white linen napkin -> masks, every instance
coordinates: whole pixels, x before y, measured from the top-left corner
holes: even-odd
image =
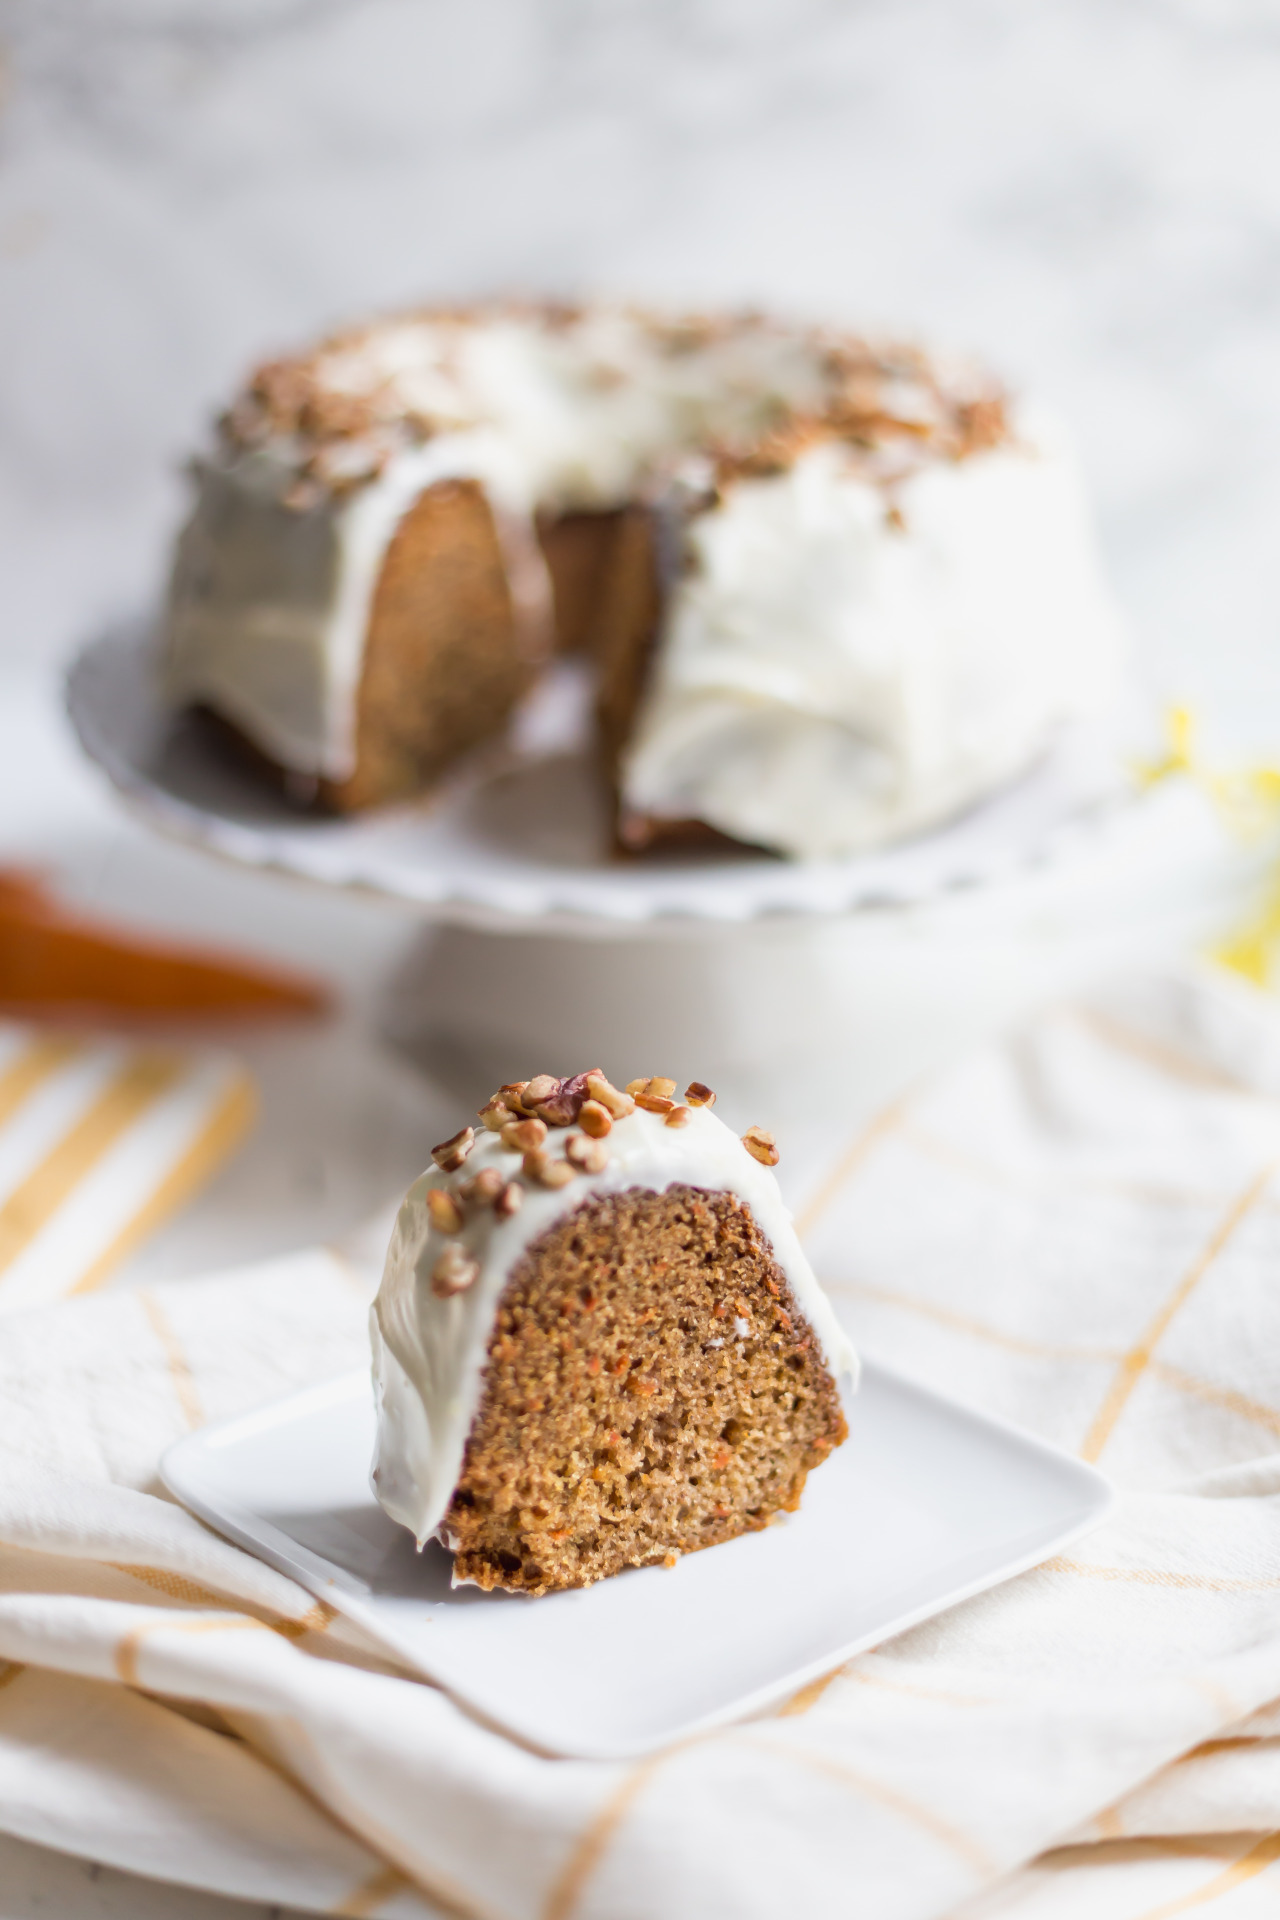
[[[1264,998],[1227,980],[1192,974],[1136,980],[1042,1016],[842,1143],[801,1218],[813,1256],[858,1340],[891,1363],[1096,1459],[1125,1489],[1118,1517],[1064,1556],[853,1661],[768,1715],[631,1764],[546,1759],[480,1725],[431,1686],[399,1673],[308,1595],[207,1531],[158,1491],[157,1455],[183,1431],[362,1361],[373,1265],[325,1249],[222,1277],[75,1302],[7,1318],[0,1333],[0,1661],[0,1828],[145,1873],[234,1894],[358,1916],[456,1911],[497,1920],[662,1920],[832,1912],[895,1920],[1156,1916],[1214,1900],[1225,1913],[1261,1914],[1280,1892],[1280,1022]]]

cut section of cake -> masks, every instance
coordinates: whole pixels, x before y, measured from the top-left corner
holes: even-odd
[[[843,856],[887,844],[944,820],[1029,768],[1069,718],[1105,705],[1116,687],[1121,625],[1100,571],[1080,476],[1059,430],[973,365],[758,316],[663,317],[605,305],[571,308],[493,306],[462,313],[420,312],[365,326],[258,370],[223,419],[217,445],[196,464],[196,505],[178,544],[165,621],[165,680],[173,703],[205,707],[263,757],[295,800],[343,812],[430,793],[480,745],[503,738],[521,701],[558,648],[600,661],[598,736],[622,851],[729,840],[803,860]]]
[[[587,1585],[629,1567],[666,1562],[759,1528],[798,1505],[806,1477],[847,1435],[838,1381],[856,1378],[857,1359],[801,1249],[772,1170],[778,1156],[770,1135],[755,1127],[740,1138],[713,1113],[714,1093],[696,1082],[680,1100],[671,1080],[636,1080],[624,1093],[597,1072],[506,1085],[471,1126],[440,1146],[401,1207],[371,1321],[379,1432],[372,1480],[383,1508],[422,1544],[435,1535],[454,1553],[454,1582],[535,1594]]]

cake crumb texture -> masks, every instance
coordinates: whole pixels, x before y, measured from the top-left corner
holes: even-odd
[[[432,788],[462,754],[494,736],[533,681],[534,668],[518,647],[506,571],[491,510],[482,487],[471,479],[454,479],[430,485],[401,520],[382,565],[371,614],[357,705],[357,761],[355,773],[344,782],[322,782],[321,801],[338,812],[403,799]]]
[[[744,1203],[728,1193],[675,1185],[661,1192],[635,1188],[589,1201],[564,1216],[524,1252],[504,1290],[487,1351],[481,1401],[443,1531],[455,1554],[455,1580],[535,1594],[587,1585],[626,1568],[669,1559],[764,1527],[775,1513],[797,1508],[806,1477],[848,1434],[838,1390],[767,1241]]]

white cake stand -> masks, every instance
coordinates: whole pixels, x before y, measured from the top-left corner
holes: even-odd
[[[570,669],[551,683],[522,717],[515,748],[491,757],[429,803],[334,821],[301,813],[235,757],[199,719],[169,714],[157,694],[149,630],[140,622],[100,638],[80,656],[67,682],[69,714],[84,747],[126,799],[159,829],[236,861],[336,887],[369,891],[414,907],[433,920],[493,931],[560,931],[598,937],[685,931],[700,925],[836,915],[870,907],[913,905],[1050,862],[1089,837],[1135,797],[1111,740],[1094,728],[1076,727],[1021,781],[936,831],[875,854],[810,863],[723,852],[629,863],[610,856],[603,794],[582,741],[581,706]]]
[[[299,814],[198,720],[166,711],[155,684],[151,629],[139,620],[95,640],[68,677],[68,712],[85,751],[151,826],[234,862],[401,903],[432,927],[393,989],[385,1019],[396,1036],[473,1086],[587,1060],[626,1075],[652,1071],[766,1087],[775,1103],[781,1081],[801,1090],[839,1070],[853,1114],[1023,1006],[1106,966],[1186,942],[1170,925],[1214,925],[1241,891],[1243,873],[1195,796],[1172,787],[1141,795],[1112,733],[1079,726],[1019,782],[940,830],[875,855],[805,865],[745,853],[626,863],[609,856],[605,802],[583,746],[583,693],[570,674],[553,681],[522,719],[515,746],[475,767],[430,804],[336,821]]]

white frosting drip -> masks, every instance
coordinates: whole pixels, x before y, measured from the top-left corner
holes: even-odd
[[[682,1129],[668,1128],[661,1117],[639,1109],[614,1125],[605,1142],[611,1160],[602,1174],[581,1176],[557,1191],[528,1183],[520,1212],[503,1222],[487,1207],[475,1209],[460,1235],[444,1237],[430,1223],[425,1196],[432,1187],[449,1187],[491,1165],[510,1178],[519,1173],[520,1156],[503,1148],[496,1133],[480,1133],[460,1176],[429,1169],[410,1189],[398,1217],[370,1324],[379,1425],[372,1481],[381,1506],[422,1544],[439,1528],[461,1472],[466,1442],[480,1401],[486,1351],[503,1291],[522,1253],[560,1218],[592,1197],[638,1188],[660,1192],[676,1184],[730,1193],[746,1204],[772,1250],[833,1374],[857,1376],[856,1356],[803,1252],[775,1177],[708,1108],[700,1108]],[[442,1300],[431,1292],[431,1269],[450,1242],[479,1261],[479,1277],[467,1291]],[[553,1128],[546,1144],[552,1151],[567,1135]]]
[[[686,530],[693,564],[679,581],[622,774],[623,805],[641,814],[704,820],[735,837],[802,858],[834,857],[878,846],[941,820],[1028,766],[1065,718],[1106,702],[1114,691],[1121,646],[1120,618],[1101,578],[1077,467],[1052,426],[1022,419],[1016,444],[918,468],[884,493],[830,440],[806,451],[780,476],[740,479]]]
[[[530,509],[524,480],[501,437],[488,428],[445,435],[392,456],[378,478],[311,511],[324,520],[324,541],[316,543],[316,567],[328,566],[332,585],[300,597],[293,569],[283,569],[271,580],[269,550],[247,576],[243,596],[225,592],[213,605],[179,589],[173,606],[166,690],[175,704],[204,700],[233,716],[252,740],[281,764],[297,772],[343,780],[355,770],[357,702],[369,619],[386,551],[402,519],[428,486],[445,479],[480,479],[495,513],[500,544],[511,519],[527,521]],[[221,485],[251,496],[262,492],[261,455],[249,455],[213,468]],[[508,558],[514,598],[535,599],[536,587],[527,586],[528,558],[538,550],[531,533]],[[288,509],[278,505],[275,521],[245,531],[241,540],[269,545]],[[276,463],[276,500],[296,478],[292,468]],[[201,538],[201,502],[185,540]]]
[[[636,315],[600,307],[567,324],[501,314],[465,323],[426,318],[378,326],[317,355],[312,377],[325,392],[369,404],[386,418],[343,449],[355,487],[310,509],[305,517],[319,522],[307,580],[291,565],[272,570],[272,545],[289,542],[288,513],[278,502],[298,481],[299,448],[287,441],[205,463],[200,497],[182,545],[202,550],[199,565],[178,565],[171,599],[166,684],[175,705],[203,701],[230,715],[252,740],[281,764],[301,774],[343,780],[355,770],[356,702],[370,611],[387,548],[404,514],[431,483],[456,476],[480,479],[500,519],[558,510],[611,508],[631,499],[655,467],[710,438],[730,440],[757,432],[780,406],[817,407],[825,389],[821,350],[811,335],[747,321],[679,351]],[[411,437],[415,419],[433,435],[424,443]],[[240,509],[231,525],[224,506],[229,491]],[[535,600],[540,590],[517,578],[512,585]],[[255,521],[254,503],[276,508]]]

